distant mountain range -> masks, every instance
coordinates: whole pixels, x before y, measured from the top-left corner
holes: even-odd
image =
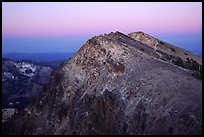
[[[51,75],[51,73],[53,69],[48,65],[41,63],[37,63],[30,61],[15,61],[8,59],[2,58],[2,108],[13,108],[22,109],[26,107],[30,102],[33,99],[40,93],[44,85],[45,85],[49,82]]]
[[[73,56],[75,54],[73,53],[5,53],[1,55],[3,56],[1,57],[10,59],[15,60],[31,60],[39,62],[50,61],[66,60],[67,60]]]

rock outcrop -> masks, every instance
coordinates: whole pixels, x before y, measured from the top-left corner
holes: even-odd
[[[23,111],[20,112],[10,121],[3,124],[3,134],[97,134],[102,135],[109,134],[137,134],[135,135],[158,134],[202,134],[202,80],[195,78],[192,74],[193,70],[180,66],[167,60],[162,59],[158,52],[151,44],[157,42],[157,40],[146,43],[128,36],[119,32],[107,34],[93,37],[85,43],[82,47],[74,56],[74,57],[62,65],[56,70],[52,72],[51,80],[39,97],[28,107]],[[201,67],[203,65],[198,63]]]

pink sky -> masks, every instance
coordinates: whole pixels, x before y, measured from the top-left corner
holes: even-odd
[[[103,3],[96,2],[96,3],[91,2],[81,3],[78,2],[74,3],[69,2],[65,3],[57,3],[55,2],[51,3],[31,2],[27,3],[23,2],[16,3],[10,2],[2,2],[2,33],[3,37],[39,37],[46,36],[44,37],[67,36],[72,36],[95,35],[112,32],[117,30],[126,33],[137,31],[143,31],[147,33],[168,34],[184,34],[201,32],[202,28],[202,2],[168,2],[140,3],[136,2],[132,3],[131,2]]]

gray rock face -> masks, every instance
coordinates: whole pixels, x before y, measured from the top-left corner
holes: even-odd
[[[192,70],[182,67],[161,59],[157,53],[153,48],[119,32],[97,36],[87,41],[79,51],[75,54],[73,58],[68,61],[52,73],[51,82],[46,86],[46,90],[43,91],[40,97],[35,100],[26,110],[18,113],[11,121],[7,122],[3,125],[3,133],[6,134],[98,134],[102,135],[109,134],[131,134],[140,135],[153,134],[157,135],[164,134],[202,134],[202,80],[195,78],[192,74]],[[10,128],[11,124],[13,128]]]

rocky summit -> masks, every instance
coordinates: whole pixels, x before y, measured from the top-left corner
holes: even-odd
[[[51,81],[46,85],[45,89],[38,98],[24,110],[20,111],[8,121],[3,124],[3,134],[66,134],[70,135],[74,134],[99,135],[160,135],[165,134],[170,135],[174,134],[191,135],[202,134],[202,59],[190,52],[159,40],[149,35],[142,32],[136,32],[126,35],[118,31],[113,33],[96,36],[88,40],[76,54],[68,61],[52,72]]]

